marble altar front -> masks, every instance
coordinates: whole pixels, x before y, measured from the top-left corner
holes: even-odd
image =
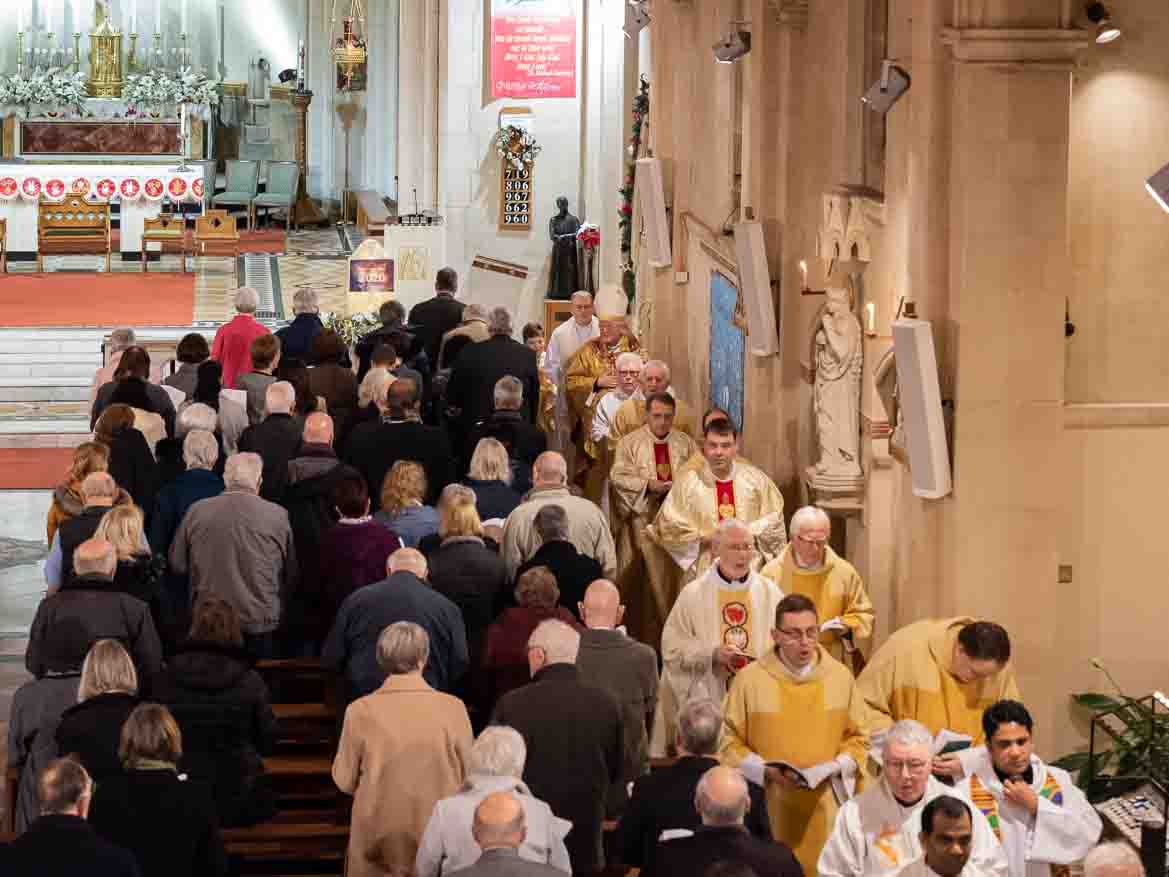
[[[26,119],[19,122],[19,154],[24,157],[121,156],[164,156],[178,158],[182,153],[181,127],[179,122],[156,121],[77,119]]]

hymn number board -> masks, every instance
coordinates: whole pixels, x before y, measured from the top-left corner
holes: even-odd
[[[527,164],[522,170],[516,169],[507,162],[503,161],[501,185],[502,185],[499,225],[500,229],[509,229],[525,231],[530,230],[532,215],[532,197],[533,193],[532,166]]]

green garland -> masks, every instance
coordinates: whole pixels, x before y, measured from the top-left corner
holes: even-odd
[[[619,224],[621,237],[622,277],[623,286],[631,301],[635,297],[636,287],[636,276],[632,260],[632,237],[633,201],[635,190],[635,162],[640,152],[643,124],[649,113],[649,80],[644,75],[640,79],[638,94],[634,97],[632,105],[632,129],[624,185],[618,190],[623,199],[619,209]]]

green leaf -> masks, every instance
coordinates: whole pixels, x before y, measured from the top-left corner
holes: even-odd
[[[1079,705],[1086,707],[1095,711],[1105,711],[1114,709],[1124,706],[1124,702],[1113,697],[1093,692],[1086,692],[1072,695],[1073,701]]]
[[[1052,764],[1069,772],[1076,772],[1086,767],[1091,762],[1091,755],[1088,751],[1069,753],[1052,763]]]

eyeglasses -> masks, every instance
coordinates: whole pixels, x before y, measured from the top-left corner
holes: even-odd
[[[815,642],[819,639],[820,631],[818,627],[814,627],[803,630],[779,628],[780,634],[789,639],[795,641],[802,641]]]
[[[907,773],[913,775],[919,775],[928,771],[931,762],[919,760],[913,760],[909,761],[884,761],[884,769],[891,773]]]

